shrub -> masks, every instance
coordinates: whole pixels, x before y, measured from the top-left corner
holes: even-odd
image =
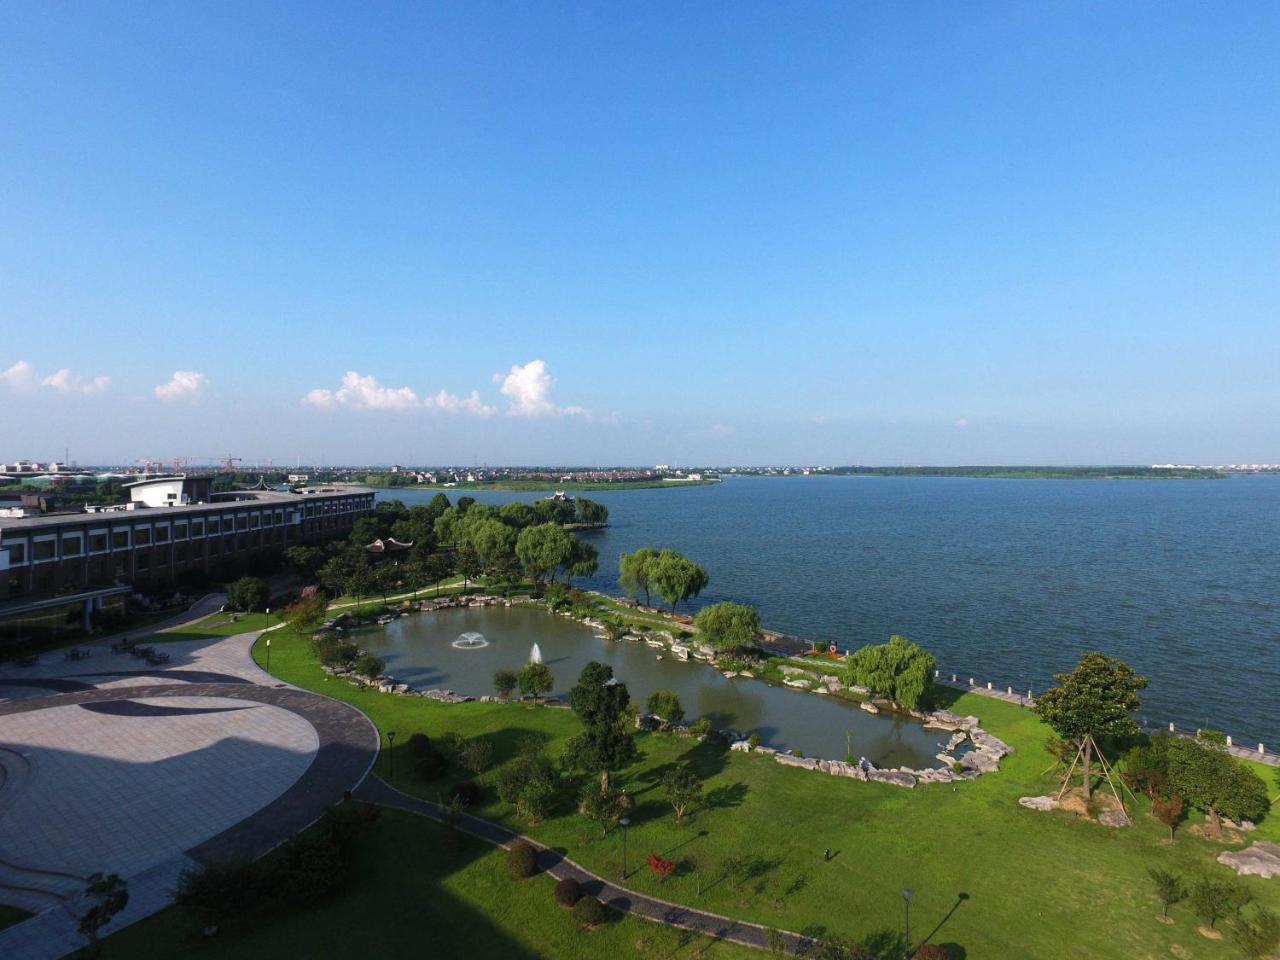
[[[415,771],[422,780],[434,780],[443,774],[446,765],[443,755],[437,751],[431,750],[415,760]]]
[[[701,717],[691,725],[690,730],[694,735],[702,737],[710,736],[712,732],[712,727],[710,719],[706,717]]]
[[[583,929],[588,929],[596,927],[604,923],[607,918],[607,909],[596,897],[586,896],[577,901],[572,910],[574,918]]]
[[[674,870],[674,862],[666,860],[656,853],[651,853],[648,858],[648,865],[651,871],[660,879],[666,879],[670,877]]]
[[[384,672],[385,666],[383,659],[372,654],[364,653],[359,656],[354,665],[355,672],[369,680],[373,680]]]
[[[478,804],[481,794],[480,788],[474,781],[464,780],[455,784],[450,791],[449,799],[464,806],[470,807]]]
[[[265,581],[256,577],[243,577],[228,586],[227,590],[228,604],[234,609],[240,611],[260,611],[266,608],[269,598],[269,592]]]
[[[1163,908],[1163,916],[1167,917],[1170,906],[1184,899],[1187,895],[1186,885],[1178,875],[1156,868],[1148,868],[1148,874],[1154,885],[1157,897],[1161,901]]]
[[[324,666],[350,668],[360,656],[360,651],[357,645],[350,641],[343,641],[330,636],[321,636],[313,640],[313,648],[320,661]]]
[[[761,739],[757,732],[753,732],[748,739],[748,743],[752,750],[756,749],[760,745]]]
[[[515,806],[519,815],[533,823],[547,816],[555,792],[556,778],[550,761],[543,751],[540,744],[535,743],[532,749],[515,758],[500,769],[497,786],[500,799]]]
[[[514,879],[523,879],[533,876],[538,870],[536,849],[530,844],[523,841],[517,841],[508,849],[507,860],[508,873]]]
[[[579,882],[575,878],[568,877],[558,880],[554,888],[554,895],[557,903],[562,907],[571,908],[582,898],[582,894]]]
[[[950,953],[945,947],[934,944],[922,944],[916,951],[914,955],[915,960],[951,960]]]
[[[255,864],[246,862],[224,864],[212,863],[200,868],[183,870],[174,893],[174,902],[180,907],[196,914],[205,926],[221,924],[233,918],[241,917],[253,911],[259,904],[259,894],[261,890],[260,872]]]
[[[420,758],[433,751],[431,741],[427,734],[420,732],[416,732],[409,737],[406,746],[411,757],[415,758]]]
[[[671,691],[659,690],[651,693],[646,702],[646,709],[648,713],[662,718],[666,723],[674,725],[681,723],[685,715],[683,708],[677,695]]]
[[[1241,917],[1237,925],[1237,938],[1244,955],[1252,960],[1264,960],[1275,955],[1276,948],[1280,946],[1280,917],[1271,911],[1260,908],[1252,918]]]
[[[1250,898],[1250,894],[1236,883],[1228,880],[1217,880],[1207,877],[1201,877],[1192,884],[1189,890],[1189,900],[1195,914],[1209,929],[1214,929],[1218,920],[1238,912]]]
[[[505,670],[499,670],[494,673],[493,678],[493,683],[495,690],[503,700],[509,699],[511,694],[516,688],[518,684],[517,673]]]

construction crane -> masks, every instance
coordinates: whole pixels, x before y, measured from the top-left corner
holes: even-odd
[[[151,473],[154,467],[156,472],[163,472],[167,466],[173,474],[180,473],[193,461],[219,462],[224,472],[232,472],[235,468],[235,464],[242,462],[242,458],[227,456],[194,455],[196,456],[176,456],[168,458],[141,458],[135,461],[144,465],[144,473]]]

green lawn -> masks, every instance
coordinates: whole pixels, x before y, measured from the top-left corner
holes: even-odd
[[[1016,798],[1053,790],[1042,745],[1048,732],[1028,710],[968,693],[958,696],[951,709],[980,716],[986,727],[1016,748],[999,773],[965,784],[924,786],[911,790],[827,777],[663,734],[638,736],[642,759],[620,777],[637,804],[628,841],[633,867],[652,850],[678,862],[677,875],[664,883],[639,870],[629,880],[639,890],[703,908],[797,931],[827,930],[861,939],[898,928],[902,915],[901,887],[913,887],[913,939],[938,927],[934,939],[963,945],[968,958],[1114,958],[1120,960],[1181,956],[1209,959],[1238,956],[1230,933],[1221,943],[1203,939],[1185,904],[1174,907],[1174,925],[1161,924],[1145,869],[1154,864],[1188,875],[1233,876],[1212,860],[1224,847],[1194,838],[1184,829],[1173,846],[1164,842],[1164,828],[1141,812],[1135,827],[1118,831],[1059,815],[1020,809]],[[555,753],[578,726],[567,710],[520,705],[482,704],[447,705],[365,691],[325,675],[311,657],[306,641],[281,630],[273,641],[272,670],[284,679],[358,705],[382,730],[397,730],[396,786],[434,800],[450,781],[417,781],[403,743],[413,731],[491,736],[499,764],[510,757],[523,737],[539,736]],[[495,798],[492,769],[480,779],[488,788],[480,814],[532,834],[602,874],[618,871],[620,850],[617,833],[604,838],[572,812],[574,789],[568,786],[556,816],[531,828]],[[712,803],[684,825],[676,825],[656,782],[666,764],[691,761],[705,779]],[[1259,903],[1280,911],[1280,882],[1241,878]],[[1280,821],[1273,816],[1252,836],[1280,840]],[[744,861],[735,881],[725,868],[731,857]],[[826,847],[836,854],[829,863],[822,860]],[[377,771],[388,774],[385,756]],[[1269,783],[1275,771],[1261,768]]]
[[[593,933],[579,932],[570,915],[552,900],[553,880],[543,874],[520,882],[507,877],[502,851],[414,815],[389,811],[363,836],[352,880],[338,896],[299,913],[287,914],[248,928],[224,928],[214,939],[200,936],[193,918],[171,907],[106,939],[102,960],[165,960],[182,957],[235,960],[278,960],[282,958],[422,957],[551,958],[641,957],[728,960],[759,957],[758,952],[693,936],[620,914]]]

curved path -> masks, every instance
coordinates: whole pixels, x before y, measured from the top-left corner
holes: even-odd
[[[613,909],[655,922],[686,929],[718,940],[726,940],[748,947],[765,949],[769,947],[766,927],[673,903],[628,890],[588,871],[570,859],[530,838],[516,833],[491,821],[465,814],[450,819],[440,805],[405,794],[376,777],[367,777],[355,792],[355,798],[412,813],[447,825],[502,848],[522,839],[537,849],[539,867],[557,879],[572,878],[577,880],[585,893],[596,897]],[[787,943],[788,952],[800,956],[814,945],[813,940],[791,932],[779,931]]]

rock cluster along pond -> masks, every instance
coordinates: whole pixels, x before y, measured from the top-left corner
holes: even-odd
[[[962,717],[948,710],[909,713],[927,727],[953,733],[947,745],[936,757],[944,765],[936,768],[879,768],[865,759],[857,763],[800,756],[760,745],[753,746],[734,731],[716,731],[730,741],[732,750],[771,756],[780,764],[861,780],[912,788],[918,783],[944,783],[974,779],[981,774],[998,771],[1000,760],[1013,749],[981,728],[977,716]],[[341,620],[352,626],[390,622],[405,612],[429,612],[456,607],[487,606],[544,605],[527,595],[510,598],[482,596],[428,600],[403,604],[399,612],[362,620],[344,616]],[[445,703],[473,702],[476,698],[444,689],[419,690],[386,674],[367,680],[349,668],[324,666],[324,670],[331,675],[390,694],[424,697]],[[656,630],[645,633],[629,632],[620,639],[668,649],[677,660],[686,661],[692,658],[714,663],[718,652],[708,645],[691,640],[683,642]],[[817,694],[829,695],[846,688],[838,678],[791,665],[780,666],[785,685]],[[558,613],[592,628],[603,638],[604,624],[592,617],[579,617],[563,610]],[[636,722],[638,729],[672,729],[658,718],[639,715]],[[953,760],[950,753],[967,741],[973,748]],[[756,678],[753,672],[722,671],[726,677],[743,676]],[[859,704],[870,712],[879,712],[881,708],[867,700]],[[846,689],[867,697],[871,691],[852,685]],[[339,621],[326,622],[324,629],[342,631]],[[487,694],[478,698],[482,702],[508,702]],[[550,698],[542,702],[550,706],[565,706],[562,700]]]
[[[739,739],[730,744],[732,750],[771,756],[780,764],[863,781],[880,782],[913,789],[917,783],[943,783],[974,779],[981,774],[998,770],[999,760],[1012,751],[1011,747],[980,728],[978,717],[961,717],[949,711],[939,710],[921,715],[930,727],[953,730],[953,734],[946,750],[950,751],[968,739],[975,749],[959,757],[960,771],[949,765],[937,768],[915,769],[904,767],[880,769],[866,759],[856,763],[798,756],[759,745],[753,746],[749,740]],[[952,763],[945,750],[938,758],[948,764]]]

